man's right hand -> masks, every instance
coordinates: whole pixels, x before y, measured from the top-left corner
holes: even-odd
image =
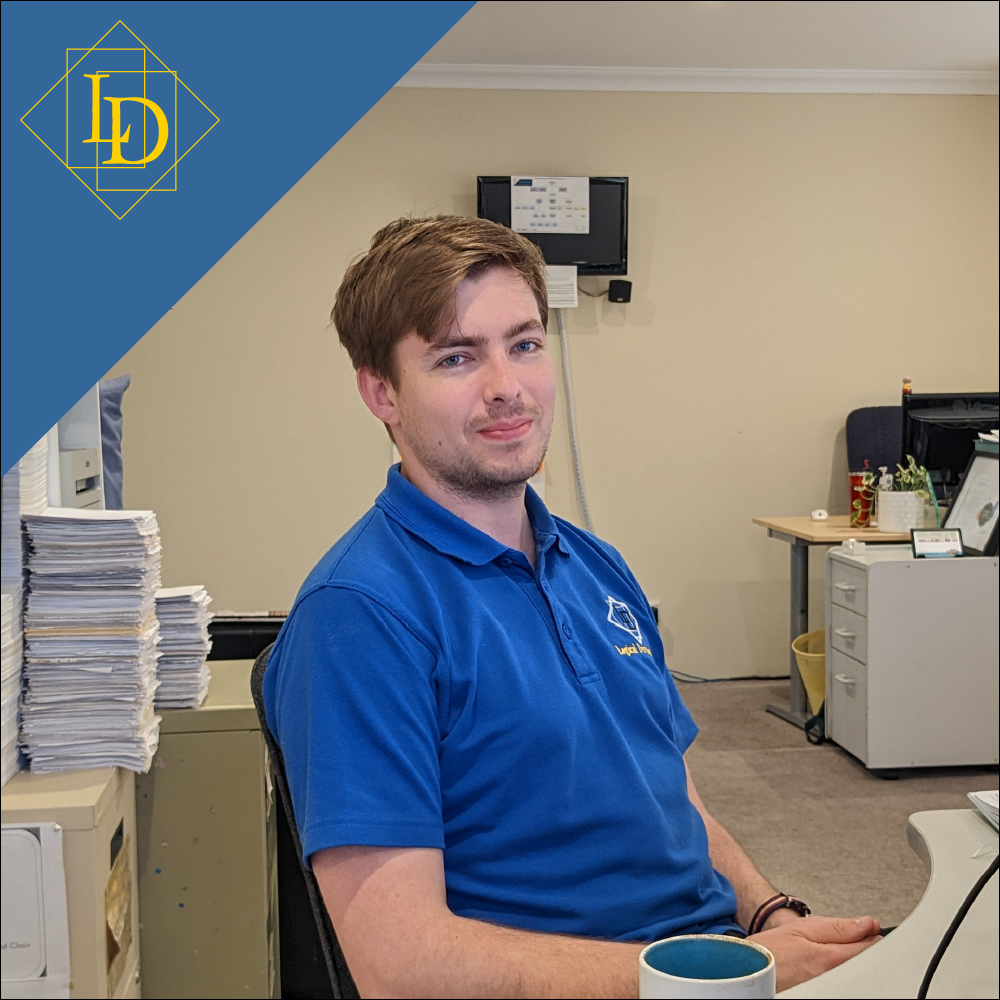
[[[870,916],[855,919],[812,916],[790,921],[754,935],[749,939],[769,949],[775,957],[778,992],[782,991],[830,970],[881,940],[879,923]]]

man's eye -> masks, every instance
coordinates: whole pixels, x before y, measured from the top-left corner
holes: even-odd
[[[537,349],[539,345],[536,341],[524,341],[517,344],[514,349],[516,352],[523,353],[529,353]]]
[[[462,356],[457,354],[443,358],[440,363],[443,367],[450,368],[456,367],[463,361]]]

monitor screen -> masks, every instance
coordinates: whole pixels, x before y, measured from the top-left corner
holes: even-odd
[[[586,234],[523,234],[541,249],[547,265],[576,265],[580,275],[626,275],[627,269],[628,177],[590,177],[590,232]],[[510,176],[478,176],[477,181],[477,212],[479,217],[489,219],[509,227],[511,223],[511,193]]]
[[[965,473],[962,486],[947,515],[946,527],[960,529],[965,549],[973,555],[996,555],[998,547],[998,513],[1000,509],[1000,458],[995,454],[975,453]]]
[[[901,462],[905,465],[907,454],[912,455],[918,465],[926,466],[940,502],[947,504],[953,502],[973,452],[979,432],[996,428],[1000,419],[1000,394],[996,393],[912,394],[902,396],[903,425]]]

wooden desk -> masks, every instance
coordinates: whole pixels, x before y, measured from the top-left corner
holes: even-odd
[[[908,533],[884,533],[872,528],[851,527],[849,515],[835,515],[824,521],[813,521],[809,516],[769,517],[753,517],[753,523],[767,529],[768,536],[790,544],[790,633],[789,644],[800,635],[808,631],[808,603],[809,593],[808,548],[813,545],[837,545],[851,537],[867,543],[897,543],[910,541]],[[806,694],[793,653],[789,648],[790,695],[789,708],[768,704],[767,711],[802,728],[809,715]]]
[[[970,857],[986,844],[996,844],[996,832],[974,809],[921,812],[910,816],[908,833],[910,845],[929,868],[929,881],[925,893],[912,913],[883,941],[831,971],[778,995],[784,998],[883,998],[915,997],[931,956],[970,889],[993,860],[994,852],[987,851],[975,858]],[[954,937],[932,981],[928,995],[932,998],[985,998],[998,996],[998,882],[995,876],[985,886]]]

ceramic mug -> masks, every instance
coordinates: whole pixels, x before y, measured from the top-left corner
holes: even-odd
[[[687,998],[693,1000],[736,998],[775,998],[776,986],[775,962],[772,954],[759,944],[735,937],[712,935],[684,935],[651,943],[641,953],[639,959],[639,998]]]

